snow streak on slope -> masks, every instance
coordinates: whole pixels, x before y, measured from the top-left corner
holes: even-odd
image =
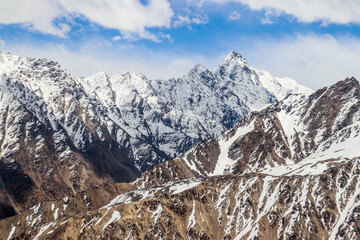
[[[233,168],[236,163],[236,160],[230,159],[228,155],[229,154],[229,150],[231,146],[239,137],[243,136],[251,131],[254,127],[254,122],[251,122],[249,125],[242,128],[237,129],[235,134],[229,138],[229,136],[226,136],[219,139],[220,155],[219,155],[217,163],[214,170],[210,175],[222,175],[233,172]]]
[[[161,191],[161,192],[165,191],[170,194],[172,195],[174,194],[178,194],[182,192],[192,188],[200,184],[203,181],[200,179],[192,179],[188,180],[185,180],[177,182],[171,182],[167,184],[160,186],[153,187],[141,189],[126,193],[118,196],[114,199],[107,205],[102,208],[109,208],[114,206],[119,205],[130,203],[134,201],[135,198],[136,200],[137,201],[142,200],[153,197],[159,192]]]

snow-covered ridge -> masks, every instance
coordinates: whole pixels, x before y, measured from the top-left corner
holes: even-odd
[[[228,78],[236,80],[240,70],[248,73],[249,77],[249,81],[248,85],[262,86],[276,97],[278,101],[284,99],[287,95],[292,94],[302,94],[307,95],[311,94],[313,90],[299,84],[294,80],[290,78],[282,78],[276,77],[271,74],[267,71],[259,70],[253,67],[238,53],[233,51],[226,56],[223,63],[217,67],[214,71],[215,74],[219,75],[223,78]]]
[[[282,99],[289,94],[293,93],[302,94],[308,94],[313,91],[298,84],[294,80],[276,78],[267,72],[258,70],[249,65],[241,55],[232,51],[217,68],[212,71],[198,64],[191,69],[188,74],[179,79],[159,80],[151,80],[140,74],[126,74],[109,77],[104,73],[97,73],[92,76],[79,79],[85,90],[89,95],[103,103],[109,109],[119,109],[122,117],[129,125],[123,127],[130,135],[137,138],[149,137],[164,153],[172,158],[183,153],[200,141],[208,138],[217,136],[226,130],[232,127],[252,110],[259,110]],[[151,163],[137,163],[142,170]]]

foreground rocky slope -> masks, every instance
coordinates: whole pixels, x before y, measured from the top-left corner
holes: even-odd
[[[5,217],[21,211],[42,201],[58,199],[105,183],[122,182],[130,182],[150,167],[181,154],[202,140],[212,137],[231,127],[248,113],[252,107],[263,107],[290,92],[307,92],[311,91],[290,80],[286,81],[287,85],[281,83],[282,79],[276,78],[267,73],[252,68],[239,54],[232,52],[215,71],[210,71],[198,65],[182,78],[165,81],[146,79],[143,75],[127,74],[110,78],[104,74],[78,79],[72,76],[57,63],[46,59],[23,58],[7,53],[0,53],[0,217]],[[274,90],[268,90],[265,86],[271,82]]]
[[[282,101],[259,112],[251,114],[234,128],[217,138],[205,141],[186,153],[184,157],[163,163],[150,169],[130,185],[134,188],[104,202],[103,207],[87,209],[80,207],[77,215],[59,217],[55,218],[55,209],[48,208],[53,203],[43,203],[29,210],[26,214],[0,221],[1,237],[6,238],[10,237],[44,239],[48,238],[65,239],[92,238],[139,239],[358,239],[360,235],[359,219],[360,215],[360,158],[359,145],[360,117],[359,113],[360,87],[355,78],[349,78],[334,85],[317,91],[308,97],[300,95],[289,96]],[[72,201],[79,206],[91,205],[91,200],[76,196],[69,201],[67,199],[54,204],[60,207],[56,216],[67,210],[65,206]]]
[[[71,201],[82,201],[73,199],[55,203],[55,207],[51,207],[53,203],[44,203],[27,211],[27,215],[14,217],[0,222],[2,238],[12,237],[34,239],[85,239],[94,238],[109,239],[186,239],[358,239],[360,232],[360,228],[358,219],[360,215],[360,204],[359,200],[360,184],[358,177],[360,173],[359,158],[334,164],[320,174],[277,176],[251,173],[238,176],[234,175],[210,177],[205,179],[193,179],[189,181],[185,180],[157,187],[151,187],[133,191],[117,196],[108,204],[97,210],[85,211],[75,216],[63,215]],[[91,200],[86,199],[88,206],[92,204]]]

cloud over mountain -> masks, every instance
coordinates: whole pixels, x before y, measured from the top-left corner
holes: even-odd
[[[356,0],[312,0],[308,1],[298,0],[200,0],[199,3],[201,5],[206,2],[222,3],[231,2],[237,2],[248,5],[251,10],[265,10],[266,12],[270,11],[274,15],[278,15],[285,14],[292,15],[298,19],[299,21],[309,23],[309,22],[322,21],[324,24],[331,23],[345,24],[352,23],[360,24],[360,1]]]
[[[56,35],[64,38],[70,30],[71,19],[75,17],[83,17],[92,22],[107,28],[116,29],[129,38],[132,34],[136,34],[143,38],[155,39],[156,37],[147,31],[146,28],[157,27],[169,27],[173,12],[167,0],[149,0],[147,4],[142,4],[141,1],[111,0],[98,1],[94,0],[87,1],[83,0],[78,1],[62,0],[63,1],[55,0],[40,0],[26,1],[17,0],[13,1],[0,1],[0,23],[5,24],[21,24],[42,33]]]

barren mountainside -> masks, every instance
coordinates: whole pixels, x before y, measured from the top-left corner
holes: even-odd
[[[1,238],[38,239],[87,239],[91,238],[112,239],[360,239],[360,214],[360,135],[360,87],[357,79],[349,78],[333,85],[319,90],[308,96],[300,94],[289,95],[284,99],[258,112],[252,112],[233,127],[219,136],[202,142],[185,153],[182,157],[162,163],[150,168],[133,182],[109,193],[112,185],[103,188],[105,199],[99,204],[99,196],[89,193],[81,193],[59,201],[41,203],[19,215],[0,221]],[[96,191],[102,192],[101,186]]]

